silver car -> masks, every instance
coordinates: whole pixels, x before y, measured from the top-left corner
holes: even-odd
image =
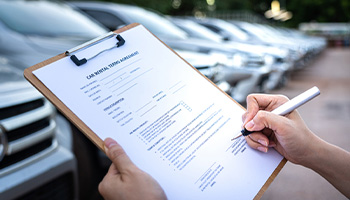
[[[72,151],[72,135],[69,123],[63,118],[56,114],[54,107],[40,94],[23,79],[22,70],[14,68],[5,57],[0,56],[0,199],[51,199],[57,197],[56,199],[77,199],[77,171],[76,160]]]
[[[255,91],[259,91],[261,83],[265,80],[263,76],[269,76],[270,71],[268,68],[259,70],[259,66],[247,71],[244,67],[245,62],[243,57],[234,50],[226,48],[220,44],[206,40],[188,37],[185,31],[182,30],[176,26],[168,19],[154,12],[135,6],[103,2],[72,2],[71,5],[85,12],[110,29],[113,30],[121,26],[136,22],[143,25],[168,45],[176,51],[180,52],[184,51],[193,52],[196,54],[205,54],[209,57],[215,56],[221,65],[219,72],[219,76],[230,85],[230,90],[228,93],[237,101],[241,103],[245,101],[247,93],[248,94]],[[236,85],[242,85],[245,89],[237,89]],[[230,69],[226,67],[230,65]],[[189,63],[193,65],[191,61]],[[236,66],[236,63],[240,63]]]
[[[48,153],[42,153],[38,150],[40,156],[34,156],[29,163],[18,164],[14,161],[16,167],[11,170],[0,169],[0,199],[11,199],[20,196],[27,192],[33,191],[37,188],[45,194],[52,192],[52,196],[47,195],[44,199],[52,199],[55,191],[74,191],[71,195],[62,195],[58,199],[72,199],[78,193],[80,198],[85,199],[98,195],[97,186],[108,168],[100,165],[100,158],[105,158],[107,166],[107,157],[77,129],[66,121],[61,115],[57,114],[54,108],[40,95],[22,79],[21,84],[13,84],[13,80],[5,81],[4,66],[0,67],[1,78],[0,105],[1,113],[8,111],[15,115],[0,119],[0,123],[5,131],[6,136],[12,133],[10,130],[23,125],[22,132],[26,132],[28,128],[27,124],[31,122],[29,118],[37,117],[43,111],[45,116],[52,116],[49,121],[51,130],[49,135],[40,135],[35,139],[25,140],[25,144],[8,142],[9,146],[7,154],[11,155],[32,142],[35,144],[43,138],[47,139],[52,136],[52,146],[48,143],[44,144],[50,146]],[[6,58],[16,62],[12,66],[18,67],[21,78],[24,69],[83,43],[108,32],[104,27],[85,15],[73,9],[66,4],[52,1],[26,1],[22,0],[10,1],[0,1],[0,56],[5,66],[7,62]],[[69,173],[68,178],[73,177],[74,181],[59,180],[63,187],[47,184],[60,175],[59,170],[70,171],[71,166],[65,163],[73,163],[78,166],[79,193],[75,192],[78,187],[75,180],[77,172]],[[24,103],[26,109],[30,108],[37,109],[35,106],[43,107],[40,112],[28,110],[28,118],[21,117],[13,121],[21,108]],[[47,121],[40,121],[41,123],[31,125],[39,131],[41,124]],[[0,163],[7,163],[6,157]],[[19,136],[29,138],[25,134]],[[30,103],[37,98],[33,105]],[[71,152],[72,142],[74,147]],[[46,187],[40,188],[45,183]],[[14,71],[7,69],[6,71]]]

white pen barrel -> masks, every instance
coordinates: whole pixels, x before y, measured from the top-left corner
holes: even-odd
[[[279,107],[272,111],[272,113],[279,115],[285,115],[291,112],[295,109],[307,102],[315,97],[320,94],[320,93],[319,89],[315,86],[310,89],[292,99]]]

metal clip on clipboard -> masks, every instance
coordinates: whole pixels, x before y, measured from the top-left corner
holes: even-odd
[[[108,51],[114,48],[124,45],[125,41],[119,34],[112,32],[94,39],[76,47],[69,50],[65,52],[65,55],[70,56],[70,59],[78,66],[80,66],[86,63],[87,61],[96,57],[102,53],[106,51]],[[113,46],[110,48],[103,50],[99,52],[95,55],[89,58],[85,58],[79,59],[74,55],[71,54],[73,53],[82,50],[99,43],[116,35],[117,35],[116,38],[118,41],[115,46]]]

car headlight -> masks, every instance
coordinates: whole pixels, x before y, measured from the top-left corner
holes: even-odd
[[[224,53],[218,52],[210,52],[210,56],[208,57],[211,57],[214,61],[215,59],[216,63],[227,66],[231,65],[230,64],[230,55]]]
[[[248,58],[248,57],[243,54],[239,53],[237,53],[233,55],[231,62],[231,66],[236,67],[243,67],[247,64]]]

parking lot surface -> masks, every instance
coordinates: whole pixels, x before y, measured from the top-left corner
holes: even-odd
[[[294,72],[287,86],[279,90],[275,90],[270,93],[283,94],[291,98],[308,89],[314,86],[320,87],[321,95],[298,109],[299,112],[310,129],[321,138],[350,152],[350,88],[350,48],[330,48],[325,50],[308,66],[300,71]],[[312,200],[347,199],[322,177],[316,173],[309,169],[288,162],[272,183],[261,199],[267,200],[282,199],[305,199]]]

